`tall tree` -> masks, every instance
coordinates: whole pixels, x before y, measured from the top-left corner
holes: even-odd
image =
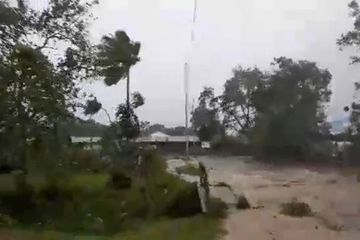
[[[326,117],[324,111],[325,104],[330,101],[331,92],[329,86],[332,77],[328,70],[318,68],[315,62],[301,61],[296,62],[288,58],[283,57],[276,58],[272,64],[274,68],[264,86],[260,87],[255,95],[254,100],[257,112],[256,121],[256,127],[254,133],[254,138],[255,144],[262,146],[265,150],[285,151],[289,151],[294,154],[306,154],[311,152],[314,143],[327,134],[326,129]]]
[[[339,39],[337,39],[337,43],[340,48],[341,51],[345,47],[353,47],[359,49],[360,49],[360,9],[359,5],[357,1],[354,0],[349,3],[350,13],[350,18],[351,16],[354,21],[353,22],[353,29],[341,35]],[[354,55],[350,57],[351,61],[351,63],[359,63],[360,61],[360,56]]]
[[[17,6],[11,7],[8,1],[0,1],[0,11],[1,15],[0,20],[0,104],[7,108],[1,110],[0,129],[0,138],[11,136],[16,136],[14,142],[20,144],[9,144],[9,148],[4,150],[10,150],[14,147],[14,153],[22,154],[23,162],[26,150],[27,140],[35,137],[42,132],[51,130],[56,133],[57,124],[59,120],[71,114],[76,105],[75,100],[79,91],[75,84],[77,80],[86,78],[94,70],[92,66],[91,45],[88,39],[87,25],[91,16],[89,12],[91,7],[98,2],[94,1],[83,3],[79,0],[50,0],[47,8],[37,11],[28,7],[22,0],[18,0]],[[56,60],[53,56],[59,56]]]
[[[350,10],[350,15],[354,21],[353,25],[353,29],[342,35],[337,41],[337,43],[341,50],[345,47],[352,47],[356,49],[360,49],[360,8],[358,2],[354,0],[350,2],[349,6]],[[355,145],[353,150],[357,150],[353,153],[357,156],[360,155],[359,151],[360,141],[360,99],[355,97],[350,105],[345,107],[344,109],[346,112],[351,111],[350,119],[351,125],[349,129],[349,133],[355,137],[353,137]],[[350,57],[352,64],[360,63],[360,56],[356,55]],[[355,82],[354,87],[356,93],[360,92],[360,82]],[[355,94],[356,97],[358,94]]]
[[[215,97],[214,93],[214,89],[210,87],[204,87],[203,91],[200,94],[198,101],[199,103],[192,113],[192,117],[191,120],[193,128],[199,137],[203,141],[210,141],[215,136],[224,134],[224,129],[219,119],[219,113],[218,98]]]
[[[140,61],[139,54],[141,46],[139,42],[133,42],[124,31],[116,31],[114,35],[110,35],[102,37],[102,42],[99,46],[99,50],[98,63],[100,70],[101,74],[105,77],[104,82],[109,86],[117,84],[121,79],[126,79],[127,83],[126,98],[126,105],[128,110],[130,111],[131,104],[130,103],[130,68]]]
[[[265,75],[257,68],[249,68],[245,69],[240,66],[232,70],[233,74],[232,78],[226,81],[224,85],[224,91],[220,98],[220,104],[224,118],[224,122],[226,126],[234,131],[238,134],[242,134],[248,136],[250,129],[254,126],[255,112],[255,108],[253,102],[253,97],[255,93],[265,78]]]

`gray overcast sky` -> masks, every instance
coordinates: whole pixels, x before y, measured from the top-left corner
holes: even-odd
[[[190,79],[191,99],[196,99],[202,87],[206,85],[215,87],[217,92],[221,92],[224,81],[229,78],[233,67],[239,64],[243,66],[257,66],[263,69],[268,69],[273,57],[286,56],[297,60],[304,59],[318,62],[319,66],[329,69],[333,76],[332,87],[333,91],[332,100],[328,112],[331,119],[343,116],[343,106],[351,101],[353,93],[353,82],[359,79],[360,65],[350,66],[348,57],[354,50],[339,51],[335,43],[340,34],[353,28],[347,5],[350,0],[204,0],[198,0],[198,14],[195,30],[196,37],[194,45],[190,46],[190,37],[194,0],[100,0],[100,5],[94,10],[98,20],[90,27],[93,40],[98,42],[102,35],[121,29],[126,31],[132,39],[142,43],[141,62],[131,70],[131,91],[140,91],[146,97],[146,103],[139,112],[141,120],[147,120],[153,123],[162,123],[170,126],[183,125],[184,119],[184,102],[183,71],[185,59],[190,59],[191,65]],[[118,103],[125,99],[125,82],[113,87],[106,87],[101,81],[86,85],[87,89],[94,92],[105,108],[113,113]],[[101,114],[93,118],[105,123],[107,118]]]

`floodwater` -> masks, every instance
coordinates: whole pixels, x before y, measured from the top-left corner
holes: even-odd
[[[228,240],[301,240],[306,239],[313,240],[360,240],[360,184],[357,180],[355,175],[347,174],[334,168],[294,166],[288,166],[276,167],[260,163],[245,157],[224,157],[202,156],[193,159],[197,161],[202,161],[208,168],[210,182],[226,182],[231,186],[236,194],[244,194],[250,202],[251,206],[256,208],[241,211],[233,209],[224,224],[228,234],[224,239]],[[295,199],[308,203],[315,215],[309,217],[298,218],[280,215],[280,205]]]

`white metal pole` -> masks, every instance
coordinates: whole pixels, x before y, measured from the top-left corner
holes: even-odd
[[[188,122],[188,99],[189,77],[189,67],[188,63],[185,63],[184,70],[184,78],[185,102],[185,125],[186,143],[186,158],[189,159],[189,139]]]

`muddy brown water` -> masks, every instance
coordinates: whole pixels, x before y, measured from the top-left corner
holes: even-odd
[[[245,194],[252,206],[261,208],[242,211],[232,210],[229,216],[224,222],[224,226],[228,232],[225,238],[227,240],[276,240],[295,240],[299,239],[330,240],[334,239],[345,240],[360,240],[360,184],[354,175],[344,173],[333,167],[276,166],[272,166],[257,162],[250,158],[240,157],[223,157],[203,156],[195,158],[195,160],[204,162],[209,170],[210,181],[217,182],[225,182],[231,185],[235,192]],[[294,199],[308,203],[315,215],[309,217],[297,218],[286,216],[280,214],[280,205]]]

